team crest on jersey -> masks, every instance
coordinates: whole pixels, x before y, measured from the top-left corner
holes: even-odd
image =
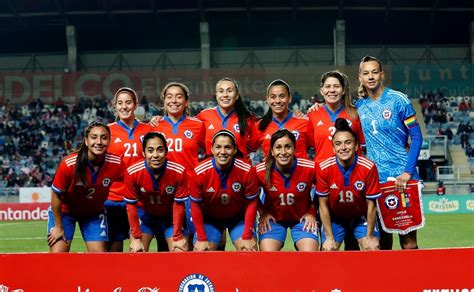
[[[382,113],[383,118],[386,120],[390,119],[392,115],[392,113],[390,109],[385,109]]]
[[[397,196],[392,194],[393,195],[389,195],[385,198],[384,202],[387,208],[392,209],[390,210],[396,209],[399,205],[399,200]]]
[[[307,184],[303,182],[299,182],[301,183],[298,183],[296,187],[299,192],[303,192],[306,188]]]
[[[364,182],[363,182],[359,180],[354,183],[354,186],[358,191],[362,191],[363,190],[365,186]]]
[[[236,133],[240,133],[240,129],[239,124],[235,124],[233,127],[233,128]]]
[[[184,132],[184,136],[189,139],[192,139],[193,135],[193,132],[189,130],[185,130]]]
[[[291,131],[294,135],[297,141],[299,139],[300,133],[298,131],[294,130],[292,131]]]
[[[238,192],[240,191],[242,186],[241,183],[237,182],[236,182],[232,184],[232,188],[234,192]]]
[[[111,182],[111,179],[109,178],[104,178],[102,182],[102,183],[104,187],[108,187]]]
[[[165,192],[169,195],[173,194],[175,190],[175,187],[173,186],[168,186],[165,188]]]

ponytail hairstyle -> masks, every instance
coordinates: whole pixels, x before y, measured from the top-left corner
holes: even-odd
[[[126,87],[120,87],[116,92],[114,96],[113,101],[114,106],[116,105],[118,96],[122,93],[126,93],[130,94],[135,105],[138,105],[138,96],[136,92],[132,88]],[[120,120],[120,118],[118,114],[115,120],[116,122]]]
[[[265,131],[272,120],[273,114],[271,107],[269,107],[267,111],[264,115],[260,120],[260,122],[258,128],[259,131]],[[268,97],[271,87],[276,86],[283,86],[285,87],[290,97],[291,93],[290,87],[288,83],[281,79],[276,79],[269,84],[267,88],[267,97]]]
[[[334,71],[329,71],[322,74],[320,88],[322,88],[323,87],[326,80],[331,77],[337,79],[340,83],[344,91],[344,95],[342,97],[343,104],[345,109],[347,113],[351,119],[356,119],[357,117],[357,112],[352,100],[350,93],[350,88],[349,79],[347,75],[343,73],[338,70],[332,70]]]
[[[237,150],[234,156],[235,157],[239,158],[243,158],[244,156],[243,154],[238,147],[237,144],[235,135],[230,131],[226,129],[222,129],[215,133],[212,138],[212,145],[214,145],[216,139],[220,136],[226,136],[230,138],[232,142],[233,147]]]
[[[272,156],[272,151],[273,147],[277,140],[286,136],[287,137],[291,140],[295,148],[296,146],[296,139],[294,134],[288,130],[286,129],[280,129],[278,130],[272,134],[270,141],[270,148],[268,153],[266,154],[265,165],[266,170],[265,175],[265,181],[267,184],[271,184],[271,174],[275,166],[275,159],[273,155]]]
[[[228,81],[233,83],[235,87],[238,97],[234,105],[234,108],[238,118],[238,123],[240,131],[240,136],[243,137],[247,134],[248,121],[249,119],[253,119],[255,116],[252,112],[248,110],[244,103],[239,90],[239,86],[237,82],[234,78],[228,77],[224,77],[217,81],[216,85],[221,82],[224,81]]]
[[[166,107],[164,106],[164,102],[167,91],[170,87],[178,87],[183,91],[184,95],[186,101],[189,101],[189,97],[190,93],[189,89],[185,84],[178,82],[168,82],[164,87],[161,92],[160,97],[164,107],[163,108],[164,115],[167,115]],[[184,114],[189,116],[191,115],[189,107],[189,102],[187,107],[184,109]]]
[[[367,62],[374,61],[378,63],[380,71],[382,72],[383,71],[383,67],[381,61],[377,58],[369,55],[365,55],[361,60],[359,67],[359,75],[361,74],[360,69],[362,64]],[[359,84],[357,91],[359,99],[360,98],[364,98],[368,96],[368,94],[367,90],[360,81]]]
[[[81,182],[86,186],[86,172],[88,160],[88,153],[89,149],[85,142],[89,134],[92,129],[98,127],[102,127],[107,130],[110,138],[111,134],[110,129],[107,125],[97,121],[93,121],[88,125],[84,131],[84,137],[79,149],[77,152],[78,154],[76,160],[76,165],[74,173],[74,182]]]
[[[168,150],[167,143],[165,135],[161,132],[151,131],[153,132],[148,132],[144,137],[142,143],[142,149],[144,153],[149,140],[156,138],[161,139],[165,147],[166,153],[168,153]]]
[[[337,118],[334,125],[335,125],[336,130],[332,137],[334,141],[334,139],[335,135],[340,132],[348,132],[352,135],[354,139],[356,144],[359,144],[358,141],[356,133],[353,130],[350,126],[347,120],[343,118]]]

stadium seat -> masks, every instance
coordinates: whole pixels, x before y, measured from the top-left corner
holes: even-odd
[[[458,101],[456,99],[456,97],[452,96],[451,96],[448,98],[451,103],[454,102]]]
[[[211,100],[207,102],[207,107],[210,108],[215,106],[215,104],[213,100]]]
[[[452,110],[454,112],[459,112],[459,108],[457,107],[453,107]]]
[[[460,101],[463,101],[463,97],[462,96],[458,96],[457,99],[457,103],[458,105],[462,102]]]
[[[464,101],[467,103],[472,99],[468,96],[464,96]]]

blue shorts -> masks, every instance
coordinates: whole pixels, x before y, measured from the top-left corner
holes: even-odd
[[[207,239],[210,242],[219,245],[221,242],[223,234],[226,227],[229,231],[229,234],[232,241],[233,242],[242,237],[244,229],[244,219],[213,220],[204,218],[204,226]],[[194,244],[197,240],[197,234],[194,234]],[[255,233],[252,231],[253,236],[256,237]]]
[[[314,233],[306,231],[303,232],[304,222],[290,223],[285,223],[281,222],[275,223],[272,219],[270,222],[271,227],[271,231],[267,231],[266,233],[259,233],[259,240],[268,239],[274,239],[280,241],[284,245],[287,234],[287,229],[290,228],[293,241],[295,243],[301,239],[310,238],[315,240],[319,243],[319,238],[317,229]]]
[[[357,219],[351,220],[335,218],[331,218],[331,222],[332,230],[334,237],[336,243],[342,243],[344,239],[347,232],[353,232],[355,238],[358,240],[364,237],[366,237],[367,233],[367,222],[364,216]],[[377,222],[375,223],[373,235],[376,237],[380,237],[378,230]],[[321,233],[322,241],[323,242],[325,241],[324,226]]]
[[[83,217],[76,217],[66,214],[62,213],[62,217],[63,225],[65,236],[68,241],[73,239],[75,230],[76,222],[78,223],[82,234],[82,236],[85,242],[94,241],[108,241],[108,230],[107,219],[105,213],[101,213],[94,215]],[[53,214],[51,208],[49,208],[48,213],[48,236],[50,231],[54,226],[54,221]]]
[[[114,242],[123,241],[129,238],[129,230],[130,230],[127,212],[126,207],[126,202],[118,202],[107,200],[104,205],[105,205],[109,231],[109,241]]]
[[[164,238],[172,238],[174,229],[173,226],[172,217],[155,216],[144,212],[142,208],[138,207],[138,213],[140,220],[140,227],[142,232],[154,236],[158,236],[164,234]],[[187,230],[183,228],[182,232],[184,236],[190,236]]]

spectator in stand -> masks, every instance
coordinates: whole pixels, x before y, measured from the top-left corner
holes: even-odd
[[[458,108],[460,112],[465,112],[469,110],[468,106],[464,100],[459,103],[459,107]]]

